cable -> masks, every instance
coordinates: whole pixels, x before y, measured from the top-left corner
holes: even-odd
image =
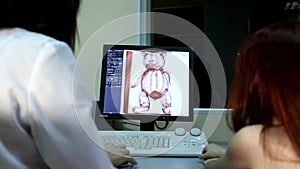
[[[122,121],[121,123],[131,125],[140,127],[139,126],[141,125],[132,123]]]
[[[155,127],[159,129],[159,130],[163,130],[167,128],[169,124],[169,121],[165,121],[165,125],[162,127],[160,127],[157,123],[157,121],[154,122]],[[123,124],[126,124],[134,126],[141,126],[139,124],[129,123],[130,122],[120,121],[122,122],[115,120],[111,121],[114,122]]]
[[[114,120],[112,121],[118,123],[122,124],[126,124],[134,126],[139,126],[137,127],[141,126],[138,124],[131,123],[123,121],[119,122],[121,121]]]
[[[162,127],[158,126],[157,121],[154,122],[155,127],[161,130],[162,130],[166,129],[169,123],[169,121],[165,121],[165,125]]]

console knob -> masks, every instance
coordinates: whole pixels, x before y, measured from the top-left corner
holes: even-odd
[[[193,136],[200,136],[201,134],[201,130],[198,128],[193,128],[190,130],[190,134]]]
[[[183,136],[187,133],[186,132],[184,128],[176,128],[175,131],[175,135],[179,136]]]

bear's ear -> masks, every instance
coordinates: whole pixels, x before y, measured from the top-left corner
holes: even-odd
[[[147,54],[147,52],[142,51],[141,53],[144,58]]]
[[[160,55],[164,57],[166,57],[167,53],[168,52],[163,51],[159,53],[161,54]]]

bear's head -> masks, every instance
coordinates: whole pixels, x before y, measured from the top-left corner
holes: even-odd
[[[143,61],[145,67],[149,70],[158,70],[163,68],[165,64],[165,62],[166,52],[162,51],[153,51],[155,52],[149,51],[143,51],[142,54],[144,58]]]

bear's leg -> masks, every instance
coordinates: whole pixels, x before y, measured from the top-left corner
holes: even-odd
[[[143,91],[142,91],[139,96],[139,105],[133,107],[133,112],[137,113],[141,112],[145,112],[149,110],[150,108],[150,103],[148,95]]]
[[[161,100],[162,106],[163,106],[162,110],[164,114],[171,114],[171,98],[172,100],[170,93],[167,91],[166,91],[163,96]]]

